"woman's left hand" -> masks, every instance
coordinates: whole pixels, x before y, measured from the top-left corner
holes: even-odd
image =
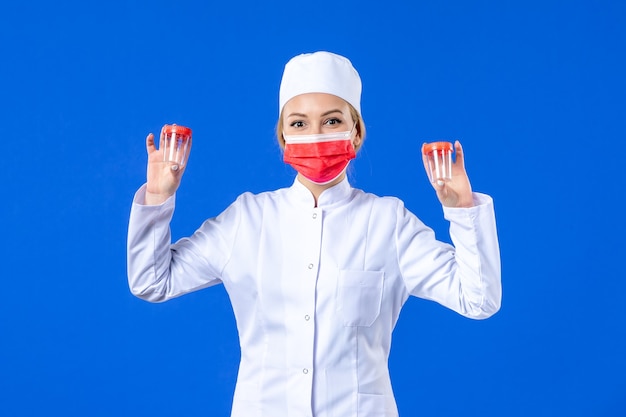
[[[454,144],[456,155],[455,161],[452,165],[452,180],[447,182],[437,181],[432,184],[442,205],[449,207],[473,207],[473,198],[471,186],[464,165],[464,156],[462,147],[458,139]],[[422,152],[424,167],[427,173],[429,172],[427,156],[423,152],[423,145]]]

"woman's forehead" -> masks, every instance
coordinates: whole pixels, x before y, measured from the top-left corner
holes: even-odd
[[[293,114],[312,116],[325,114],[331,111],[336,111],[345,114],[349,111],[348,103],[344,100],[331,94],[321,93],[306,93],[294,97],[287,102],[283,110],[284,114],[288,117]]]

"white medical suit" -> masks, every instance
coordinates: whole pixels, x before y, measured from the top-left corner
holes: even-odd
[[[499,309],[501,297],[500,260],[493,205],[490,196],[474,193],[474,208],[444,208],[454,246],[435,240],[434,234],[396,198],[380,197],[355,189],[345,180],[321,193],[316,208],[311,192],[296,179],[291,187],[256,195],[244,193],[218,217],[207,220],[192,236],[171,244],[169,224],[174,211],[174,196],[159,206],[144,205],[145,186],[137,192],[131,211],[128,240],[128,278],[132,293],[145,300],[159,302],[223,282],[230,298],[236,319],[241,349],[241,360],[232,411],[232,417],[389,417],[398,415],[388,369],[392,332],[404,303],[410,295],[435,301],[465,316],[477,319],[489,317]]]

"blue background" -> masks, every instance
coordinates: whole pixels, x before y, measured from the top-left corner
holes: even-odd
[[[145,135],[170,122],[193,127],[195,144],[180,191],[173,226],[174,239],[191,234],[205,219],[218,214],[242,192],[271,190],[291,184],[294,172],[283,164],[274,136],[278,88],[284,63],[296,54],[326,49],[350,57],[364,83],[362,106],[368,132],[365,145],[350,170],[352,185],[377,194],[397,196],[444,240],[449,239],[441,209],[423,171],[419,154],[421,142],[439,139],[461,139],[473,188],[494,196],[502,255],[504,297],[501,312],[487,321],[471,321],[428,301],[410,299],[395,330],[390,369],[401,416],[626,416],[626,352],[624,156],[626,133],[626,1],[393,1],[273,2],[129,1],[6,2],[0,15],[0,116],[3,140],[1,224],[0,381],[0,416],[228,416],[239,358],[238,341],[232,311],[223,287],[214,287],[162,304],[150,304],[133,297],[127,289],[125,251],[127,223],[132,195],[145,179]]]

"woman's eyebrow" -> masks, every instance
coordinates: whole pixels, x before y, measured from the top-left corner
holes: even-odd
[[[333,110],[328,111],[322,114],[321,116],[323,117],[333,113],[337,112],[343,115],[343,112],[341,110],[337,109],[333,109]]]
[[[339,113],[343,115],[343,112],[339,109],[335,109],[327,111],[320,115],[320,117],[324,117],[333,113]],[[291,113],[286,117],[301,117],[306,118],[307,116],[306,114],[295,112]]]
[[[293,112],[294,113],[290,113],[287,117],[302,117],[306,118],[307,116],[305,114]]]

